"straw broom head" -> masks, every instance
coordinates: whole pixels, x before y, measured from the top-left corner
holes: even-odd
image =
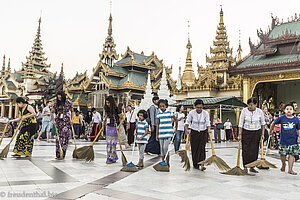
[[[170,170],[168,165],[163,161],[153,166],[153,168],[157,171],[165,172],[169,172]],[[164,163],[166,164],[161,164]]]
[[[121,171],[130,172],[137,172],[138,170],[138,168],[131,162],[129,163],[122,168]]]
[[[235,167],[226,172],[224,172],[221,174],[229,175],[244,176],[246,175],[251,176],[255,176],[252,174],[248,174],[247,171],[243,170],[238,166]]]
[[[6,145],[6,146],[2,151],[0,154],[0,159],[7,158],[8,152],[9,152],[10,144]]]
[[[199,165],[203,165],[208,166],[213,164],[218,167],[221,171],[226,171],[230,169],[230,168],[226,163],[226,162],[217,156],[216,155],[212,155],[212,156],[205,160],[198,163]]]

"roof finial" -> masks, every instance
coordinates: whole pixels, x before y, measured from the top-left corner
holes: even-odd
[[[110,0],[110,15],[109,20],[108,35],[111,36],[112,36],[112,13],[111,15],[112,11],[112,1]]]
[[[10,65],[10,59],[9,57],[8,66],[7,70],[10,71],[11,70]]]
[[[112,36],[112,16],[110,12],[109,22],[108,33],[109,36]]]
[[[110,0],[110,13],[112,13],[112,0]]]
[[[190,40],[190,24],[188,20],[188,42],[186,48],[191,49],[189,48],[193,48],[192,47]]]
[[[236,61],[240,61],[242,59],[241,56],[242,49],[241,46],[241,32],[239,29],[239,46],[237,50],[238,54],[238,60]]]
[[[221,7],[220,14],[220,24],[223,24],[224,23],[223,18],[223,14],[222,5],[219,6]]]
[[[3,62],[2,71],[5,71],[5,53],[3,57]]]

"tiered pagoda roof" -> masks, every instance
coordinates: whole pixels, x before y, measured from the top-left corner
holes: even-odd
[[[151,77],[152,92],[157,92],[160,85],[161,75],[163,71],[163,67],[162,60],[158,59],[154,52],[149,56],[144,55],[144,52],[136,53],[130,50],[128,46],[125,53],[121,57],[120,61],[113,62],[119,58],[115,50],[115,46],[114,41],[112,35],[112,17],[110,13],[108,31],[108,35],[103,46],[103,50],[100,56],[99,62],[97,64],[96,68],[93,69],[93,73],[91,77],[88,81],[85,88],[88,91],[92,91],[96,90],[95,86],[100,83],[106,85],[104,86],[110,90],[117,90],[121,92],[127,90],[136,91],[142,94],[146,88],[148,70],[150,71]],[[177,83],[170,77],[171,69],[170,67],[167,71],[167,77],[169,84],[170,90],[175,89]]]
[[[210,67],[216,69],[222,69],[227,70],[228,66],[227,64],[230,62],[234,62],[234,58],[232,56],[232,48],[229,47],[229,44],[227,34],[226,27],[224,24],[223,15],[223,11],[221,7],[220,16],[220,20],[218,25],[217,28],[215,40],[213,43],[214,47],[210,47],[210,53],[213,55],[210,57],[206,56],[206,62],[208,63],[208,67]]]
[[[52,74],[48,71],[49,66],[50,68],[50,63],[49,65],[45,63],[47,60],[47,58],[45,58],[41,41],[41,27],[40,29],[41,23],[41,19],[40,17],[39,22],[36,37],[34,41],[32,49],[29,53],[29,55],[26,59],[26,63],[22,63],[22,67],[21,71],[17,72],[22,74],[22,78],[35,78],[39,76],[46,75],[48,75]]]
[[[279,22],[278,18],[272,18],[272,22],[271,26],[268,31],[264,32],[261,29],[256,32],[260,40],[259,44],[254,45],[249,38],[249,42],[251,53],[235,66],[231,67],[230,72],[232,74],[242,73],[243,74],[250,74],[266,72],[272,71],[291,70],[300,67],[300,18],[296,15],[292,19],[287,22],[281,23]]]

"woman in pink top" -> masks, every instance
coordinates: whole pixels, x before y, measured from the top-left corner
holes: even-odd
[[[217,125],[219,124],[223,125],[221,120],[219,119],[217,115],[215,115],[214,118],[213,122],[214,128],[214,135],[215,143],[221,143],[221,128]]]

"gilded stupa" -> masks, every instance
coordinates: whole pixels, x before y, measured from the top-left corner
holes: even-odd
[[[187,43],[188,52],[186,62],[186,67],[184,73],[182,77],[182,88],[179,90],[177,90],[177,100],[182,100],[187,98],[210,97],[234,96],[238,97],[242,97],[241,86],[241,82],[242,80],[240,75],[232,76],[228,73],[228,69],[231,64],[236,62],[236,60],[232,55],[232,48],[229,47],[229,43],[223,16],[225,16],[221,7],[220,14],[220,19],[217,28],[215,40],[213,42],[213,47],[210,48],[210,56],[206,56],[206,67],[200,66],[197,62],[198,74],[197,80],[195,77],[192,69],[191,60],[191,44],[189,38]],[[238,53],[239,60],[241,57],[241,46],[239,46]]]
[[[195,80],[195,76],[192,64],[192,60],[191,51],[192,45],[190,41],[190,37],[188,35],[188,42],[186,46],[187,50],[187,54],[185,67],[182,78],[182,82],[186,84],[187,86],[191,86],[193,84]]]

